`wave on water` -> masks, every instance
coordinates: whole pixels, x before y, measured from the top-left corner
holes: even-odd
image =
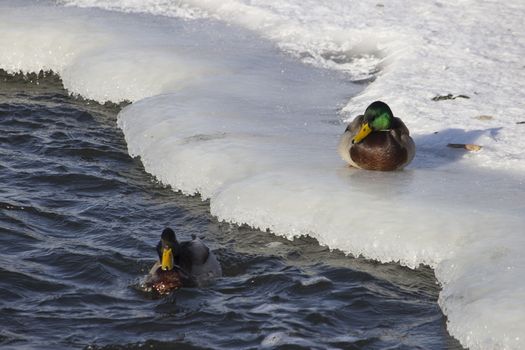
[[[525,268],[523,228],[525,224],[524,161],[521,123],[524,97],[516,82],[525,79],[521,58],[525,48],[522,23],[523,3],[514,0],[502,5],[485,1],[474,4],[399,2],[395,4],[352,4],[342,0],[322,5],[315,1],[183,1],[180,5],[158,0],[137,5],[132,1],[109,2],[76,0],[59,2],[80,6],[95,6],[118,11],[162,14],[157,16],[55,6],[3,4],[0,9],[0,67],[10,72],[52,70],[59,74],[69,92],[99,101],[134,101],[119,114],[118,123],[124,132],[130,155],[140,157],[146,170],[163,182],[186,194],[199,193],[210,200],[211,210],[219,219],[269,230],[290,239],[305,234],[332,248],[384,262],[395,261],[413,268],[424,263],[433,267],[442,286],[439,303],[448,317],[449,331],[470,349],[525,348],[525,310],[522,306]],[[416,159],[406,171],[388,174],[364,172],[346,168],[334,150],[344,126],[336,118],[341,108],[343,117],[363,111],[369,101],[384,99],[411,129],[418,148]],[[465,155],[444,147],[448,142],[483,144],[482,152]],[[432,99],[448,93],[469,98]],[[351,81],[374,80],[369,86],[357,85]],[[299,65],[296,57],[311,65]]]

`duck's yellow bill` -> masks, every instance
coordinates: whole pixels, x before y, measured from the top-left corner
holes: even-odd
[[[173,257],[172,251],[171,248],[164,248],[163,251],[161,265],[162,270],[172,270],[174,266]]]
[[[361,127],[361,128],[355,137],[353,138],[352,143],[358,143],[362,141],[365,137],[369,135],[372,131],[368,123],[364,123]]]

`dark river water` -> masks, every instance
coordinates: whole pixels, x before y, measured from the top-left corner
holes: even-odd
[[[145,172],[139,159],[129,158],[121,130],[115,125],[119,106],[99,104],[68,96],[57,75],[14,77],[1,72],[0,77],[0,285],[0,349],[259,349],[461,349],[459,343],[447,334],[445,318],[437,304],[439,289],[432,270],[424,267],[414,271],[395,264],[381,264],[331,251],[309,238],[288,241],[266,232],[219,222],[210,215],[208,203],[197,197],[183,196],[161,185]],[[203,237],[221,261],[225,277],[204,289],[181,289],[168,298],[158,299],[140,290],[140,282],[156,259],[155,245],[163,228],[170,225],[181,240],[189,239],[192,233]]]

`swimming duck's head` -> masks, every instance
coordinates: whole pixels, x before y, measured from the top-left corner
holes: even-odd
[[[174,231],[169,227],[164,229],[161,235],[161,241],[159,245],[159,256],[161,259],[161,269],[167,271],[171,271],[174,267],[174,257],[177,253],[178,249],[178,243]]]
[[[373,131],[387,130],[391,128],[393,119],[393,114],[389,106],[385,103],[381,101],[375,101],[367,107],[363,119],[361,126],[359,131],[353,139],[351,143],[359,143],[365,138]]]
[[[177,241],[174,231],[168,227],[163,230],[161,237],[156,247],[159,259],[159,262],[155,264],[145,282],[145,286],[156,292],[160,295],[166,295],[177,289],[182,288],[184,281],[184,276],[178,266],[179,250],[179,244]]]

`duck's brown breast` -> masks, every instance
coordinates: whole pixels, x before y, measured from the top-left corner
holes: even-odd
[[[161,295],[169,294],[172,291],[181,288],[183,285],[181,276],[179,272],[175,270],[165,271],[159,268],[155,273],[153,278],[150,283],[152,288]]]
[[[350,152],[350,156],[357,165],[363,169],[369,170],[390,171],[395,170],[402,166],[407,162],[408,158],[407,150],[400,145],[394,138],[389,131],[380,131],[378,132],[373,132],[366,137],[361,143],[352,145]]]

